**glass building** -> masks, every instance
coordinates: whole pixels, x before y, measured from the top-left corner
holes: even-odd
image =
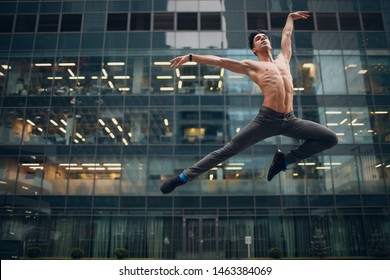
[[[0,5],[0,254],[2,259],[26,256],[29,246],[40,246],[43,257],[68,258],[73,247],[82,248],[90,258],[112,258],[115,248],[126,248],[131,258],[188,259],[231,259],[268,257],[269,248],[279,247],[287,258],[311,257],[311,241],[317,230],[321,230],[331,257],[356,257],[369,255],[372,236],[377,232],[390,244],[390,78],[390,0],[77,0],[1,0]],[[276,149],[288,150],[300,143],[296,140],[279,136],[265,140],[214,168],[189,184],[164,197],[159,190],[161,183],[194,163],[206,154],[221,147],[256,115],[262,102],[261,92],[248,77],[216,67],[193,63],[176,69],[169,68],[169,59],[186,53],[211,54],[239,60],[256,58],[246,45],[249,32],[258,29],[268,29],[275,55],[279,53],[281,34],[288,12],[308,9],[312,16],[307,20],[296,21],[293,39],[293,56],[290,64],[294,82],[294,110],[297,116],[321,123],[337,133],[340,143],[333,148],[297,164],[268,183],[265,177]]]

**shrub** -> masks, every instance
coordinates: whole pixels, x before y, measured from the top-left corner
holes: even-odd
[[[314,234],[312,238],[311,245],[311,253],[313,257],[323,258],[329,256],[329,248],[326,243],[325,237],[321,230],[320,229],[316,229]]]
[[[114,250],[114,255],[115,255],[117,259],[122,259],[127,257],[128,255],[128,250],[127,250],[124,248],[118,248]]]
[[[384,237],[376,230],[375,233],[371,233],[371,239],[369,239],[369,242],[368,255],[379,259],[387,259],[390,255],[390,251],[389,247],[386,246],[386,242]]]
[[[73,248],[71,252],[71,258],[74,259],[82,259],[80,258],[84,257],[85,253],[83,249],[79,248]]]
[[[269,251],[269,257],[272,258],[276,259],[281,258],[282,254],[282,253],[281,249],[277,247],[272,247],[274,248],[270,248]]]
[[[42,253],[42,249],[41,248],[36,246],[32,246],[27,249],[27,256],[30,258],[36,258],[40,257]]]

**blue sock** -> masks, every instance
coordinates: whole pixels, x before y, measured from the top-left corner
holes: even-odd
[[[185,173],[181,173],[179,176],[179,177],[181,180],[182,181],[185,183],[189,182],[188,181],[188,178],[183,174]]]

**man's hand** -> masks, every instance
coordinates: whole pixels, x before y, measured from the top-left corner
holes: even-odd
[[[189,55],[185,55],[183,56],[179,56],[169,61],[171,63],[170,67],[178,67],[189,61]]]
[[[310,15],[308,11],[299,11],[291,13],[290,12],[289,17],[290,17],[294,20],[301,19],[306,19],[310,17]]]

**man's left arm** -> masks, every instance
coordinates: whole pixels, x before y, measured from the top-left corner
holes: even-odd
[[[289,14],[282,32],[281,51],[281,53],[284,57],[287,62],[289,62],[291,58],[292,53],[291,40],[292,33],[294,29],[294,21],[298,19],[306,19],[310,16],[308,11],[297,11],[299,12],[294,12]]]

